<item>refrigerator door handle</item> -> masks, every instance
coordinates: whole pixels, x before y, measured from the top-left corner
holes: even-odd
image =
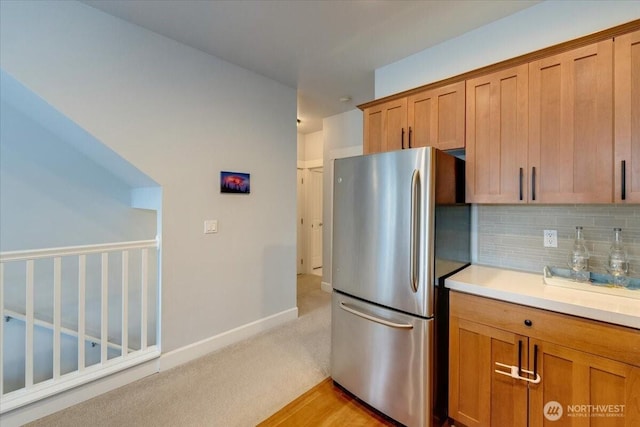
[[[411,207],[410,211],[411,217],[410,222],[411,226],[410,233],[410,281],[411,287],[414,293],[418,291],[419,275],[418,268],[420,233],[420,220],[421,216],[420,207],[421,202],[420,197],[421,187],[420,172],[417,168],[413,173],[411,183]]]
[[[394,328],[403,329],[413,329],[413,324],[398,323],[394,322],[364,313],[355,309],[348,305],[343,302],[339,303],[340,308],[346,311],[355,315],[374,322],[387,326]]]

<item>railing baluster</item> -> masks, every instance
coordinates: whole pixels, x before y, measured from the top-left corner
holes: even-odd
[[[108,339],[108,253],[104,252],[101,258],[101,335],[101,363],[103,364],[107,362]]]
[[[4,325],[5,321],[4,314],[4,263],[0,263],[0,398],[4,392],[4,377],[3,373],[4,361]]]
[[[149,322],[149,305],[150,285],[159,293],[159,278],[154,276],[155,281],[150,283],[149,250],[154,248],[159,257],[158,240],[143,241],[44,249],[29,251],[0,252],[0,414],[39,400],[95,379],[147,361],[159,356],[158,337],[152,346],[148,346]],[[24,326],[24,360],[19,361],[24,368],[24,387],[7,392],[5,369],[14,369],[14,364],[6,368],[7,354],[4,350],[7,337],[7,325],[5,318]],[[78,259],[77,296],[77,327],[63,324],[65,305],[70,302],[63,298],[63,264],[65,257]],[[121,299],[121,331],[117,332],[109,314],[116,315],[109,301],[109,256],[121,256],[122,270]],[[40,270],[35,267],[38,260],[50,260],[53,264],[53,296],[49,303],[53,305],[51,321],[39,312],[40,295],[36,294],[40,289]],[[15,267],[25,268],[24,291],[24,307],[7,307],[5,284],[12,280],[13,270],[4,267],[9,262],[21,263]],[[140,303],[129,300],[131,250],[140,250]],[[77,340],[77,369],[63,374],[65,336]],[[129,346],[130,311],[136,312],[140,310],[140,349],[136,341]],[[38,351],[52,351],[51,365],[44,366],[51,381],[36,382],[40,379],[40,367],[36,355]],[[88,342],[100,344],[100,366],[87,367],[87,346]],[[99,303],[90,294],[91,304],[87,302],[87,283],[93,283],[100,279]],[[87,258],[88,254],[100,254],[101,268],[99,273],[92,268],[88,269]],[[52,340],[45,343],[40,342],[39,327],[52,332]],[[109,364],[109,349],[120,352],[121,359]],[[94,313],[101,323],[96,334],[87,325],[88,320],[93,329]],[[155,310],[155,323],[157,333],[160,327],[157,317],[160,310]],[[101,310],[100,315],[87,310]],[[109,336],[110,326],[115,336]],[[121,344],[116,343],[120,334]],[[89,265],[93,268],[93,259]],[[111,268],[117,267],[112,263]]]
[[[121,327],[122,331],[121,346],[121,356],[125,358],[128,353],[128,278],[129,274],[128,269],[129,252],[125,249],[122,253],[122,318]]]
[[[148,303],[147,299],[148,291],[148,249],[145,248],[141,250],[141,318],[141,344],[140,348],[143,352],[147,347],[147,307]]]
[[[60,361],[61,349],[61,258],[57,256],[54,260],[54,293],[53,316],[53,380],[60,378],[60,367],[61,359]]]
[[[34,319],[34,260],[26,260],[26,291],[25,295],[26,299],[25,315],[26,319],[25,328],[25,388],[27,389],[33,386],[33,355]]]
[[[83,371],[85,368],[85,327],[86,295],[85,297],[86,289],[86,255],[83,254],[78,257],[79,266],[78,283],[78,371]]]

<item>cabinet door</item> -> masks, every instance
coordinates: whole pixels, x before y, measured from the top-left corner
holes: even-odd
[[[527,64],[468,80],[466,87],[466,202],[471,203],[518,203],[527,201],[527,175],[525,171],[527,166],[528,110],[528,69]]]
[[[431,146],[442,150],[461,149],[465,148],[465,81],[429,90],[408,97],[408,130],[409,134],[408,141],[409,148]]]
[[[556,426],[591,426],[628,427],[640,425],[640,368],[591,354],[542,341],[531,339],[529,353],[531,367],[533,363],[533,358],[537,353],[537,370],[541,377],[541,383],[529,385],[529,427]]]
[[[515,427],[527,425],[527,386],[525,382],[496,373],[495,369],[506,370],[497,366],[495,362],[518,366],[519,343],[522,349],[522,363],[526,363],[527,338],[505,331],[456,317],[451,317],[450,328],[449,397],[449,417],[469,427],[482,426],[511,426]]]
[[[615,183],[614,198],[615,202],[640,203],[640,30],[616,38],[614,42],[615,50],[615,60],[614,64],[615,76],[615,165],[614,171]]]
[[[613,97],[613,40],[608,40],[529,63],[529,172],[532,176],[530,201],[544,203],[611,203],[613,199],[613,115],[612,111]]]
[[[396,150],[406,148],[407,140],[408,136],[407,131],[407,98],[390,101],[364,109],[364,153],[367,154],[379,152]]]

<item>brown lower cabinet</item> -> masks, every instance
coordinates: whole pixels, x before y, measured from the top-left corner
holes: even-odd
[[[451,292],[450,319],[449,414],[457,426],[617,426],[640,426],[640,330],[590,320],[457,292]]]

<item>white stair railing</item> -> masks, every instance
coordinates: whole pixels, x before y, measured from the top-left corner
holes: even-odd
[[[159,273],[158,240],[148,240],[108,244],[7,252],[0,253],[0,389],[0,414],[152,359],[160,355],[158,324]],[[88,363],[87,349],[99,347],[99,361]],[[155,297],[153,317],[149,318],[149,296]],[[74,340],[78,351],[69,356],[69,340]],[[37,341],[34,336],[52,334],[52,340]],[[88,267],[88,257],[99,258],[99,267],[93,263]],[[38,263],[44,263],[47,267],[36,270]],[[132,253],[139,262],[131,265]],[[42,363],[42,354],[51,355]],[[23,373],[24,381],[15,381]],[[154,334],[149,344],[149,331]]]

